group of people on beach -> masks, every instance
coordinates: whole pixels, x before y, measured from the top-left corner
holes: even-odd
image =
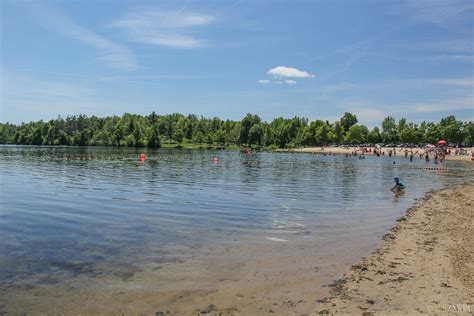
[[[419,149],[410,149],[407,148],[403,149],[399,149],[398,152],[404,153],[404,157],[410,160],[410,162],[413,162],[416,155],[419,159],[423,159],[427,162],[433,161],[434,163],[443,162],[446,160],[446,156],[451,154],[451,150],[444,148],[427,148],[423,150]],[[388,150],[384,150],[381,148],[374,148],[373,150],[370,148],[361,147],[360,149],[355,149],[350,152],[352,153],[345,153],[344,155],[345,157],[356,156],[360,159],[365,159],[365,153],[372,154],[377,157],[384,156],[392,157],[393,156],[397,156],[397,148],[389,148]]]

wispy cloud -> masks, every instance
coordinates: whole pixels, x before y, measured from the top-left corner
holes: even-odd
[[[259,80],[258,83],[266,85],[271,84],[280,84],[278,85],[285,83],[289,85],[293,85],[297,83],[296,81],[292,80],[285,80],[283,81],[279,80],[275,80],[261,79],[263,80]]]
[[[429,0],[420,0],[416,1],[405,1],[393,7],[390,13],[403,16],[405,18],[414,22],[435,24],[439,26],[446,27],[453,25],[461,21],[470,20],[474,11],[474,5],[472,1],[458,0],[439,0],[435,1]]]
[[[465,54],[457,54],[455,55],[439,55],[433,56],[429,58],[432,61],[438,61],[442,60],[453,61],[458,61],[473,62],[474,60],[474,55],[470,54],[471,55]]]
[[[461,87],[467,87],[472,89],[474,86],[474,78],[464,78],[460,79],[456,78],[455,79],[451,78],[437,78],[435,79],[431,79],[427,80],[427,82],[432,84],[439,85],[443,85]]]
[[[5,121],[21,122],[30,119],[51,118],[58,114],[73,113],[81,113],[93,111],[101,108],[102,104],[96,100],[97,95],[95,90],[85,86],[57,81],[45,80],[29,76],[21,75],[13,75],[2,72],[1,76],[2,86],[1,84],[2,117],[1,119]]]
[[[474,40],[470,35],[469,37],[446,40],[423,42],[418,41],[414,42],[398,43],[390,43],[389,46],[391,48],[399,48],[407,50],[422,51],[426,51],[439,53],[443,52],[444,53],[448,52],[451,53],[472,53],[474,46]]]
[[[28,3],[28,6],[25,6],[34,19],[44,28],[62,35],[62,36],[76,40],[95,48],[100,51],[100,55],[99,59],[109,66],[115,68],[126,70],[135,70],[138,66],[131,52],[125,47],[101,36],[88,29],[81,26],[64,14],[58,9],[52,6],[44,4],[37,3]]]
[[[130,40],[147,44],[177,48],[192,48],[201,47],[209,45],[208,41],[196,37],[194,34],[196,27],[203,27],[215,21],[215,17],[210,15],[184,12],[176,10],[176,11],[143,8],[141,9],[136,9],[128,13],[122,18],[113,22],[110,26],[123,30]]]
[[[209,79],[209,75],[197,75],[175,74],[156,74],[152,75],[143,75],[121,76],[109,76],[99,77],[98,80],[104,82],[148,82],[155,80],[202,80]]]
[[[447,112],[455,110],[470,110],[474,109],[474,102],[473,95],[469,97],[449,100],[443,100],[435,102],[429,103],[414,104],[413,107],[416,112],[428,113],[435,112]]]
[[[314,75],[309,73],[306,71],[300,70],[295,68],[283,66],[278,66],[269,70],[268,70],[267,74],[279,77],[304,78],[313,77],[314,77]]]

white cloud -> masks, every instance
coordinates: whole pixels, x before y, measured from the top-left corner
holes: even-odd
[[[176,48],[193,48],[207,46],[207,41],[194,37],[195,30],[193,29],[193,34],[190,34],[191,28],[203,26],[207,25],[215,21],[215,17],[208,15],[178,11],[169,11],[154,9],[137,9],[128,13],[121,19],[114,21],[111,26],[117,28],[122,29],[132,41],[154,45],[171,47]]]
[[[286,83],[291,85],[296,84],[296,81],[292,80],[285,80],[285,84]]]
[[[266,84],[270,83],[270,80],[266,79],[261,79],[263,80],[259,80],[258,83],[262,84]]]
[[[101,54],[99,58],[108,66],[115,68],[126,70],[133,70],[138,67],[133,55],[127,48],[103,37],[79,25],[56,8],[48,5],[35,3],[29,3],[27,7],[29,12],[40,25],[46,29],[60,34],[65,37],[77,40],[85,44],[100,50]]]
[[[305,71],[299,70],[295,68],[282,66],[278,66],[278,67],[273,68],[268,71],[267,74],[279,77],[284,77],[303,78],[313,77],[315,76]]]

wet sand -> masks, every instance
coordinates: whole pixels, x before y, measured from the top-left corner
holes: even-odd
[[[310,147],[306,148],[286,149],[279,149],[275,151],[284,152],[307,153],[320,154],[341,155],[350,154],[355,151],[357,154],[361,153],[360,149],[356,147],[347,148],[331,147]],[[472,161],[470,154],[468,155],[447,155],[445,160],[468,161]],[[416,160],[420,159],[418,154],[424,153],[424,149],[414,148],[408,148],[409,151],[413,149],[414,155],[414,159]],[[403,157],[405,148],[397,148],[396,155],[397,156]],[[385,155],[380,157],[388,157],[388,152],[390,148],[383,148],[382,151],[384,151]],[[372,155],[372,153],[364,153],[368,156]],[[434,157],[430,156],[431,160]],[[470,150],[467,151],[470,153]]]
[[[44,275],[41,284],[7,287],[6,291],[0,291],[0,312],[5,312],[9,315],[87,315],[256,315],[299,315],[312,313],[316,305],[316,299],[327,296],[329,289],[326,285],[338,277],[352,262],[357,261],[358,254],[351,254],[351,248],[334,246],[334,253],[319,252],[314,242],[299,243],[297,247],[282,242],[269,249],[258,245],[236,249],[213,249],[206,255],[171,264],[151,265],[138,270],[124,270],[114,276],[99,274],[93,277],[89,275],[80,276],[61,283]],[[366,253],[371,251],[372,246],[362,251]]]
[[[426,313],[434,315],[459,314],[474,314],[474,182],[443,190],[436,193],[430,192],[424,199],[408,210],[406,215],[398,220],[398,224],[385,235],[383,245],[372,255],[354,266],[340,279],[333,284],[330,296],[321,300],[313,314],[387,315],[409,315]]]

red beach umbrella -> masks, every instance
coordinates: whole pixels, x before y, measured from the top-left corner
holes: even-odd
[[[447,141],[443,140],[440,140],[440,142],[439,140],[437,144],[441,146],[447,145]]]

